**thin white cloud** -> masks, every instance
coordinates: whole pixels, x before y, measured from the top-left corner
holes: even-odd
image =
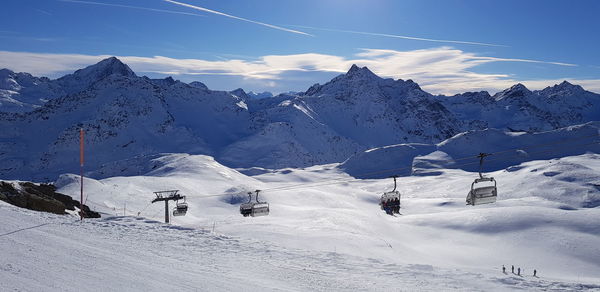
[[[43,14],[47,15],[52,16],[52,13],[49,12],[41,9],[34,9],[37,11]]]
[[[53,42],[62,40],[60,38],[40,37],[23,36],[19,35],[0,35],[0,39],[22,40],[32,41],[45,42]]]
[[[183,12],[170,10],[158,9],[136,6],[118,4],[98,2],[89,1],[75,0],[60,0],[58,1],[65,2],[76,3],[80,4],[95,5],[115,7],[135,9],[142,10],[157,12],[173,14],[177,14],[194,16],[205,17],[204,15],[193,13]]]
[[[502,62],[534,62],[547,64],[550,68],[554,66],[570,66],[559,62],[545,62],[533,60],[486,57],[447,47],[405,51],[373,49],[363,49],[352,57],[344,57],[332,55],[312,53],[287,55],[269,55],[260,57],[250,61],[238,59],[214,60],[190,59],[178,59],[160,56],[149,57],[123,56],[118,57],[138,74],[171,75],[177,78],[194,79],[190,76],[207,76],[204,78],[237,78],[247,83],[276,84],[284,90],[301,90],[306,88],[315,82],[323,83],[329,80],[316,80],[305,77],[316,75],[309,72],[344,73],[354,64],[367,67],[380,76],[388,78],[413,79],[426,91],[436,94],[451,94],[472,91],[488,90],[492,93],[505,89],[519,82],[533,89],[538,89],[558,83],[563,80],[526,80],[516,78],[509,73],[501,72],[490,74],[473,72],[474,68],[483,64]],[[58,77],[97,62],[110,56],[106,55],[97,56],[76,54],[50,54],[0,51],[0,68],[8,68],[14,71],[27,72],[40,76]],[[600,79],[563,78],[572,83],[582,85],[585,89],[600,93]],[[288,78],[301,75],[308,82],[303,88],[285,88],[285,84],[290,84]],[[233,88],[235,84],[227,83]]]
[[[244,21],[260,25],[275,29],[284,31],[308,36],[312,36],[312,35],[301,31],[289,29],[282,27],[265,23],[244,18],[235,16],[221,12],[194,5],[189,4],[171,0],[163,0],[166,2],[172,3],[178,5],[194,9],[201,11],[215,14],[231,18],[238,20]]]
[[[446,40],[425,38],[419,37],[398,35],[392,34],[378,33],[357,31],[345,30],[326,28],[320,28],[308,26],[294,25],[292,26],[295,27],[332,32],[338,32],[356,34],[364,35],[385,37],[392,38],[396,38],[421,41],[434,42],[442,43],[463,44],[484,46],[501,47],[509,47],[505,45],[487,43],[479,42],[468,41],[452,40]]]
[[[479,57],[483,60],[499,61],[516,62],[538,63],[545,64],[551,64],[556,65],[573,67],[578,66],[577,64],[565,63],[561,62],[541,61],[537,60],[519,59],[505,58],[485,57]]]

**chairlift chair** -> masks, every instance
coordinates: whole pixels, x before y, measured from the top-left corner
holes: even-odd
[[[401,196],[400,192],[396,190],[397,185],[396,180],[397,176],[391,176],[394,180],[394,188],[392,191],[386,192],[381,196],[379,204],[382,210],[384,210],[387,214],[392,215],[395,213],[399,213]]]
[[[182,216],[186,215],[188,209],[188,205],[185,200],[185,196],[184,197],[183,196],[184,202],[180,202],[176,201],[176,205],[173,210],[173,216]]]
[[[483,204],[492,203],[496,202],[497,198],[497,184],[496,180],[492,177],[485,177],[481,174],[483,162],[483,158],[492,154],[481,153],[477,156],[480,158],[479,178],[475,179],[471,186],[471,189],[467,196],[466,201],[467,205],[471,205],[473,206]]]
[[[256,202],[252,206],[251,216],[256,217],[261,216],[265,216],[269,214],[269,204],[266,202],[259,202],[258,197],[260,190],[256,190]]]
[[[252,210],[255,203],[251,202],[252,194],[252,192],[248,192],[249,199],[248,202],[240,204],[240,213],[245,217],[247,217],[251,215],[252,214]]]

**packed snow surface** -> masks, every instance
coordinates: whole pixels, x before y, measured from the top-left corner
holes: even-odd
[[[401,216],[388,216],[378,207],[380,194],[394,187],[390,179],[355,180],[332,164],[301,169],[253,170],[260,175],[248,176],[220,164],[206,155],[166,154],[150,160],[139,168],[140,175],[85,180],[86,203],[103,214],[103,218],[80,221],[74,216],[59,216],[19,209],[5,204],[0,204],[0,248],[2,252],[0,290],[151,290],[292,290],[296,291],[333,290],[458,290],[501,291],[509,289],[560,290],[600,289],[600,155],[587,154],[550,160],[532,161],[490,173],[498,182],[499,195],[497,203],[472,207],[465,205],[465,197],[476,174],[457,169],[441,170],[437,175],[400,177],[397,186],[402,194]],[[172,225],[163,224],[164,203],[150,204],[154,191],[176,189],[186,196],[190,207],[187,216],[171,217]],[[244,218],[239,213],[239,203],[246,201],[244,192],[262,188],[260,199],[270,203],[270,216]],[[64,175],[56,182],[60,192],[79,198],[79,184],[75,175]],[[510,265],[521,268],[522,277],[510,273]],[[502,274],[501,265],[507,266],[507,274]],[[534,268],[539,277],[532,277]]]

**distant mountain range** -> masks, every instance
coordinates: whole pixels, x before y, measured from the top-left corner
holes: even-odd
[[[124,165],[121,173],[133,174],[122,161],[133,161],[165,152],[204,154],[210,155],[229,167],[259,167],[270,168],[299,167],[343,161],[372,148],[409,143],[438,144],[463,132],[492,129],[517,135],[552,130],[600,120],[600,95],[566,82],[538,91],[531,91],[519,83],[492,96],[486,92],[471,92],[450,96],[432,95],[424,91],[412,80],[381,79],[365,67],[352,66],[349,71],[322,85],[315,84],[305,92],[276,95],[246,93],[242,88],[230,92],[209,90],[202,82],[182,83],[171,78],[155,79],[137,76],[127,65],[113,57],[55,80],[15,72],[5,69],[0,72],[0,179],[54,180],[61,173],[78,171],[78,128],[86,130],[87,157],[85,169],[96,170],[111,164]],[[464,149],[478,152],[482,149]],[[108,176],[120,173],[103,173]]]

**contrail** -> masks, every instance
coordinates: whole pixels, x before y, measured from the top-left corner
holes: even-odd
[[[485,46],[500,47],[509,47],[505,45],[495,44],[476,42],[467,41],[451,40],[442,40],[425,38],[408,36],[379,33],[366,32],[345,30],[324,28],[320,28],[307,26],[295,25],[291,26],[295,27],[318,30],[324,31],[337,32],[357,34],[375,36],[380,36],[385,37],[406,39],[413,40],[434,42],[464,44]],[[169,1],[171,0],[164,0]]]
[[[143,7],[126,5],[107,3],[89,1],[73,0],[60,0],[58,1],[66,2],[95,5],[108,6],[126,8],[136,9],[143,10],[158,12],[168,13],[175,14],[189,15],[194,16],[205,17],[204,15],[192,13],[175,11],[169,10],[158,9]]]
[[[526,59],[505,58],[487,57],[477,57],[474,59],[485,60],[496,61],[517,62],[535,63],[548,64],[563,66],[576,67],[580,65],[570,63],[558,62],[549,61],[545,61]]]
[[[215,14],[231,18],[248,22],[264,26],[275,29],[293,33],[298,34],[309,36],[313,36],[313,35],[300,31],[285,28],[269,24],[256,21],[235,16],[205,8],[193,5],[175,1],[171,0],[164,0],[164,1],[178,5],[194,9],[201,11]]]

